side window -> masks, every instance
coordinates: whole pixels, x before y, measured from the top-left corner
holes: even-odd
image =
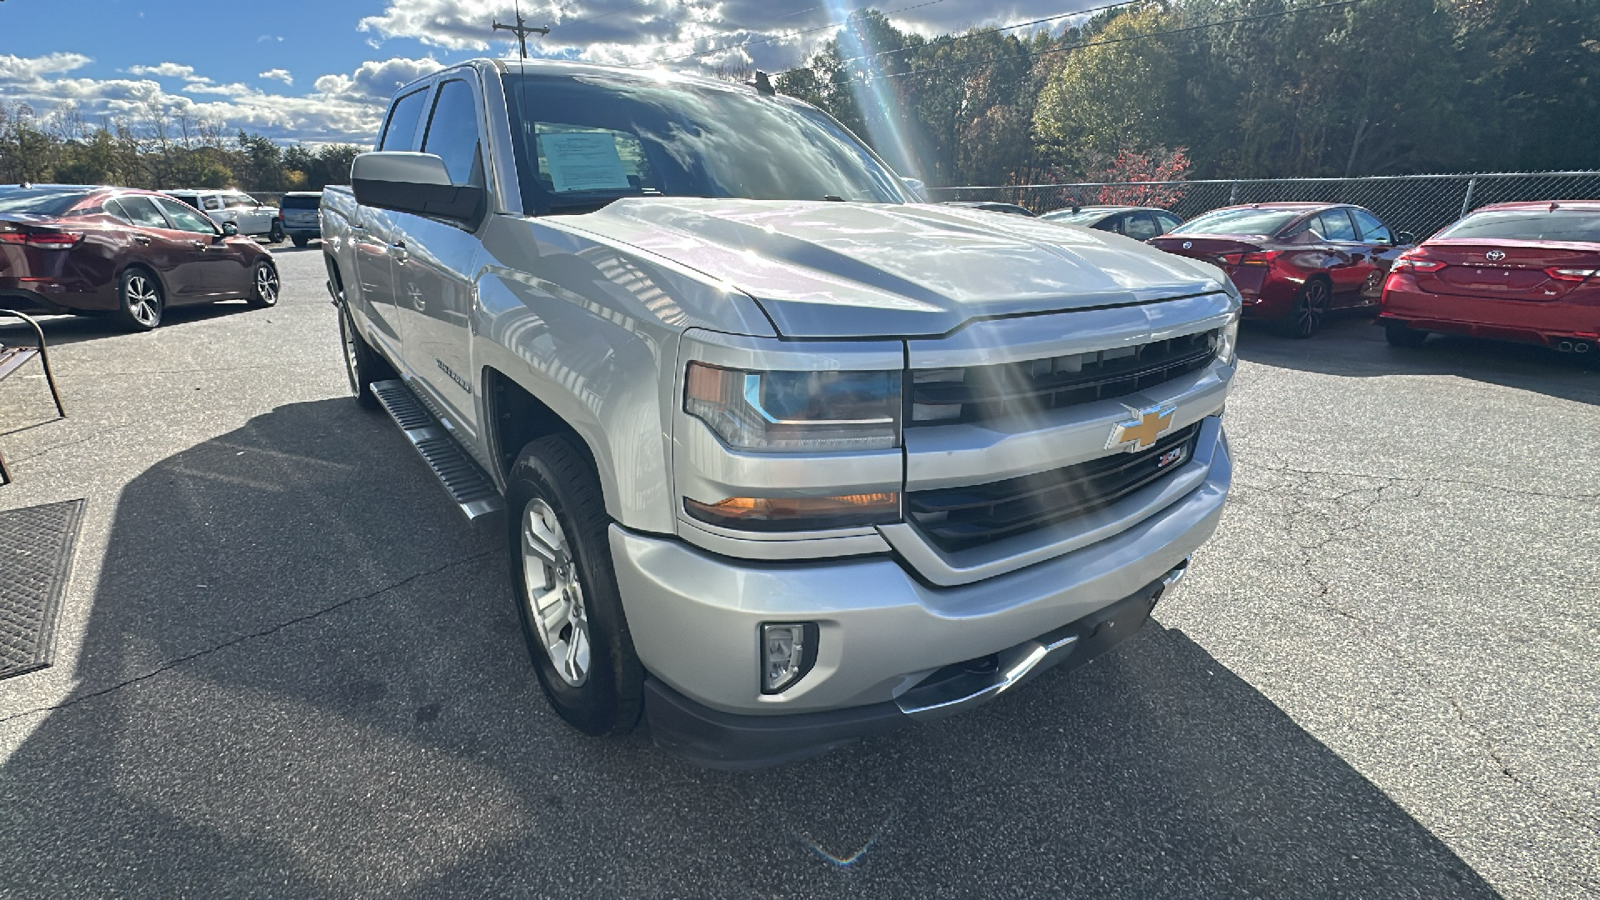
[[[256,208],[259,204],[251,197],[241,193],[233,193],[225,196],[225,203],[228,208]]]
[[[1153,217],[1147,212],[1128,213],[1124,223],[1124,234],[1133,239],[1142,241],[1157,237],[1160,233]]]
[[[1375,217],[1363,210],[1350,210],[1360,232],[1361,240],[1372,243],[1378,243],[1395,244],[1391,230]]]
[[[177,229],[182,231],[208,235],[214,235],[216,231],[210,220],[187,205],[167,198],[156,198],[155,202],[172,222]]]
[[[444,161],[453,183],[480,185],[484,183],[475,105],[471,86],[465,81],[457,79],[443,82],[440,86],[428,126],[422,150],[440,156]]]
[[[1356,231],[1347,211],[1343,209],[1327,210],[1318,217],[1322,224],[1321,231],[1328,240],[1339,242],[1354,242],[1358,240]]]
[[[125,220],[136,226],[171,230],[172,226],[162,214],[149,197],[141,195],[123,196],[114,202],[125,212]]]
[[[201,199],[202,208],[206,210],[218,210],[222,208],[222,202],[216,195],[208,195]]]
[[[1154,214],[1162,234],[1169,233],[1181,224],[1181,220],[1177,217],[1169,213],[1162,212],[1158,212]]]
[[[413,139],[423,111],[423,104],[428,92],[425,88],[406,95],[395,102],[388,119],[378,146],[378,150],[391,150],[408,151],[413,149]]]

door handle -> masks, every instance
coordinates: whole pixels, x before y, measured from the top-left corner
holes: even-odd
[[[132,240],[138,244],[146,246],[150,245],[151,241],[148,237],[135,235]]]
[[[397,241],[389,245],[390,254],[397,264],[404,264],[409,255],[404,241]]]
[[[191,244],[192,247],[203,252],[207,249],[207,245],[205,243],[198,241],[192,241]]]

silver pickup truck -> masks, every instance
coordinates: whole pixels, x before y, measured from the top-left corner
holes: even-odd
[[[996,697],[1051,666],[1080,664],[1136,631],[1218,523],[1232,471],[1220,417],[1233,373],[1240,299],[1220,270],[1110,234],[976,210],[911,203],[901,179],[849,132],[817,109],[757,86],[578,64],[470,62],[404,86],[389,109],[375,151],[355,158],[350,189],[328,188],[320,208],[325,257],[352,386],[363,403],[387,409],[469,517],[503,512],[511,579],[533,665],[552,705],[587,734],[626,732],[645,716],[659,745],[705,765],[740,768],[797,758],[910,721],[936,719]]]

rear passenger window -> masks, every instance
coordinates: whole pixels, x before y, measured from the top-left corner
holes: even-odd
[[[379,150],[408,151],[414,149],[413,141],[423,110],[423,105],[427,92],[425,88],[401,97],[394,105],[379,143]]]
[[[423,145],[423,152],[435,154],[442,158],[454,184],[484,185],[475,106],[471,86],[464,80],[449,80],[441,84],[429,123]]]
[[[148,196],[137,195],[119,197],[115,202],[124,213],[122,217],[131,224],[138,226],[172,230],[172,226]]]
[[[1161,233],[1152,216],[1145,212],[1130,213],[1124,220],[1123,233],[1128,237],[1141,241],[1148,240],[1157,236]]]
[[[1321,231],[1328,240],[1343,242],[1353,242],[1358,240],[1355,229],[1347,212],[1342,209],[1325,211],[1318,217],[1322,224]]]

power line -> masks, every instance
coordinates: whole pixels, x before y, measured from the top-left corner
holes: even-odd
[[[770,43],[775,41],[848,25],[848,19],[843,22],[833,22],[820,26],[762,38],[752,39],[738,43],[711,48],[680,56],[653,60],[638,65],[652,65],[679,61],[731,49],[736,49],[747,46]],[[923,2],[897,8],[883,13],[884,16],[938,4],[945,0],[927,0]],[[739,28],[704,36],[709,37],[753,30],[749,28]]]
[[[1243,23],[1301,13],[1352,6],[1367,0],[1339,0],[1333,2],[1272,12],[1201,24],[1163,31],[1149,32],[1131,36],[1043,50],[1033,54],[1034,58],[1055,53],[1067,53],[1079,50],[1187,33],[1210,28]],[[1015,58],[999,57],[991,57],[967,63],[912,70],[906,72],[877,76],[883,80],[947,71],[967,69]]]

